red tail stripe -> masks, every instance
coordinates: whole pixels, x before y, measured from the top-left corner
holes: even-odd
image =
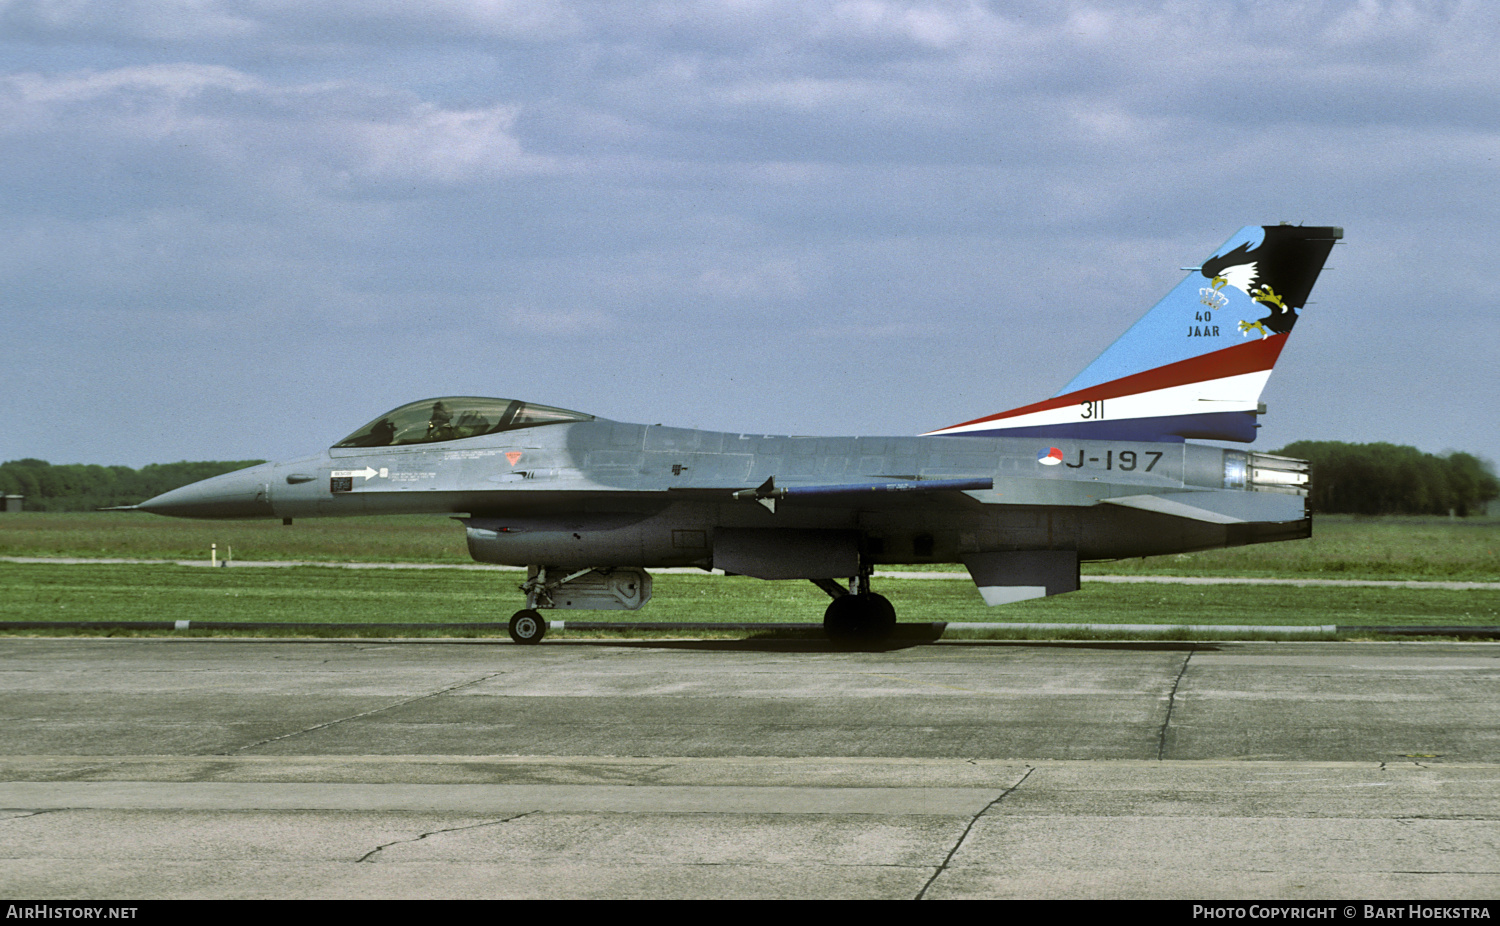
[[[1201,355],[1107,382],[1029,405],[940,429],[944,430],[1019,416],[1095,400],[1115,398],[1200,382],[1272,369],[1288,337],[1284,334],[1277,334],[1266,338]]]

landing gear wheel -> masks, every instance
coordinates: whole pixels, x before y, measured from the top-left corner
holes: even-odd
[[[829,639],[840,642],[856,639],[858,635],[860,609],[856,596],[846,595],[834,599],[827,607],[824,618],[824,630]]]
[[[875,642],[886,639],[894,630],[896,623],[895,609],[886,597],[878,594],[866,593],[858,595],[847,595],[834,599],[825,611],[824,630],[830,639],[840,642],[868,641]]]
[[[884,640],[895,631],[897,620],[895,609],[892,603],[884,596],[877,593],[868,593],[859,597],[867,599],[869,607],[872,613],[868,628],[874,639]]]
[[[540,642],[546,634],[547,628],[547,623],[535,609],[524,609],[515,613],[509,622],[508,631],[511,638],[517,644],[535,644]]]

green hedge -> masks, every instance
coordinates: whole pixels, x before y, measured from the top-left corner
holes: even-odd
[[[1462,516],[1484,514],[1486,503],[1500,495],[1500,484],[1487,461],[1460,451],[1436,456],[1409,446],[1382,443],[1360,444],[1326,441],[1299,441],[1282,448],[1274,453],[1312,461],[1313,472],[1310,502],[1316,512],[1370,515],[1399,514],[1447,514],[1452,512]]]
[[[175,488],[213,476],[254,465],[263,461],[217,461],[152,464],[137,470],[128,467],[75,464],[55,465],[35,458],[0,463],[0,493],[24,496],[24,508],[31,511],[86,511],[104,507],[135,504]]]

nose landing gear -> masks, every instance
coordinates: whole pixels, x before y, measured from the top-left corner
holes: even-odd
[[[520,644],[532,644],[539,643],[546,634],[548,624],[538,611],[530,608],[517,611],[510,620],[508,627],[509,635],[514,642]]]

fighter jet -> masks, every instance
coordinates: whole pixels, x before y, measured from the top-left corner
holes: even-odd
[[[263,464],[166,492],[135,507],[166,516],[219,519],[298,518],[395,513],[448,514],[464,524],[470,555],[479,562],[526,567],[525,604],[509,621],[510,636],[519,643],[538,643],[548,630],[545,609],[640,609],[651,597],[650,567],[698,567],[771,580],[810,580],[830,595],[823,626],[833,639],[881,639],[896,625],[895,607],[872,587],[873,569],[892,564],[963,563],[990,606],[1076,591],[1081,562],[1182,552],[1309,537],[1308,463],[1261,453],[1190,443],[1186,439],[1250,442],[1255,438],[1262,390],[1341,228],[1279,225],[1243,228],[1051,399],[913,436],[811,437],[719,432],[629,423],[522,400],[465,396],[424,399],[386,412],[318,454],[286,462]]]

